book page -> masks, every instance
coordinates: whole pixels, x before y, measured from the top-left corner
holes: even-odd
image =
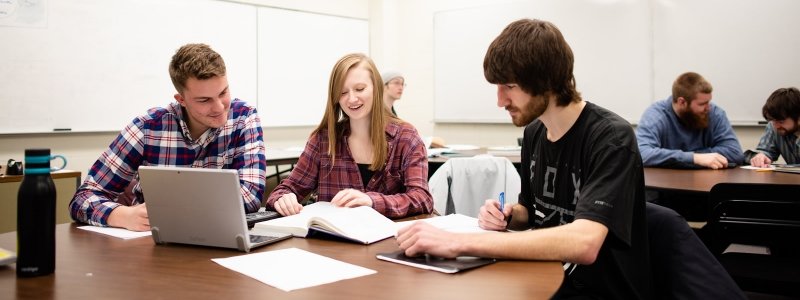
[[[409,226],[415,222],[425,222],[445,231],[461,233],[473,233],[494,232],[480,228],[477,218],[467,216],[459,214],[451,214],[444,216],[440,216],[424,219],[399,222],[396,223],[396,230]]]
[[[307,236],[310,219],[316,216],[328,215],[338,210],[342,210],[343,208],[337,207],[328,202],[317,202],[303,207],[300,213],[295,215],[282,217],[257,223],[254,225],[254,229],[262,229],[277,232],[289,233],[298,237],[303,237]]]
[[[318,216],[311,219],[312,227],[318,227],[329,233],[337,234],[368,244],[376,242],[392,236],[396,233],[394,222],[385,216],[370,207],[364,206],[350,208],[345,208],[324,216]]]
[[[394,222],[371,208],[365,206],[353,208],[338,207],[328,202],[317,202],[303,208],[299,214],[256,223],[253,230],[264,230],[289,233],[298,237],[307,237],[310,226],[324,232],[367,244],[375,242],[393,236],[396,232],[396,226]]]
[[[311,227],[318,228],[325,232],[356,240],[366,244],[372,243],[393,236],[396,232],[396,226],[394,222],[370,207],[362,206],[353,208],[344,208],[326,215],[315,216],[311,220]]]

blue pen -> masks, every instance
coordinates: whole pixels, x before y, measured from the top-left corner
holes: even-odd
[[[505,205],[504,192],[500,192],[499,197],[500,207],[500,211],[503,212],[504,206]]]

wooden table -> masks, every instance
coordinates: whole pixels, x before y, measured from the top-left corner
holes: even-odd
[[[0,267],[0,299],[189,299],[399,299],[488,299],[500,296],[504,299],[544,299],[552,296],[563,280],[563,270],[560,262],[503,261],[473,270],[455,274],[445,274],[382,261],[375,258],[376,253],[397,250],[394,237],[368,246],[338,241],[294,238],[256,249],[257,252],[296,247],[335,259],[375,270],[376,274],[288,292],[277,289],[214,263],[211,259],[245,254],[233,250],[183,245],[155,245],[150,238],[125,240],[77,229],[75,224],[57,224],[57,266],[54,274],[35,278],[16,278],[14,266]],[[16,249],[16,232],[0,234],[0,248]]]
[[[675,191],[705,193],[710,192],[712,187],[718,183],[760,183],[783,184],[800,184],[800,174],[794,174],[770,171],[764,172],[758,172],[753,170],[738,168],[716,170],[706,169],[690,170],[655,168],[648,167],[644,169],[645,173],[645,186],[649,189],[668,191]]]

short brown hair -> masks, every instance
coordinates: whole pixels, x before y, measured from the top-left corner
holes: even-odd
[[[515,83],[527,93],[536,96],[550,92],[557,97],[557,105],[564,106],[571,102],[580,100],[580,95],[576,88],[575,78],[573,74],[574,56],[570,47],[557,27],[550,22],[533,19],[521,19],[508,25],[496,39],[492,42],[487,51],[483,64],[485,77],[487,81],[493,84]]]
[[[674,81],[672,89],[672,101],[677,102],[678,97],[683,97],[688,102],[692,102],[698,93],[712,93],[713,89],[712,85],[704,78],[696,72],[687,72],[682,74]]]
[[[169,71],[170,77],[174,86],[179,93],[183,92],[186,82],[190,78],[195,78],[201,80],[212,78],[216,76],[226,76],[226,67],[223,58],[206,44],[186,44],[178,49],[172,58],[169,67]]]
[[[788,88],[779,88],[770,95],[762,109],[762,115],[767,120],[783,120],[787,118],[790,118],[797,122],[800,118],[800,91],[796,88],[790,87]]]

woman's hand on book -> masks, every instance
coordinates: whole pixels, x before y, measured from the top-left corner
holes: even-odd
[[[300,213],[303,207],[298,201],[296,195],[293,193],[288,193],[281,196],[273,205],[276,211],[280,214],[284,216],[294,215]]]
[[[358,190],[352,189],[345,189],[340,191],[332,198],[331,203],[336,206],[345,207],[350,207],[367,206],[372,207],[372,199],[366,194]]]

